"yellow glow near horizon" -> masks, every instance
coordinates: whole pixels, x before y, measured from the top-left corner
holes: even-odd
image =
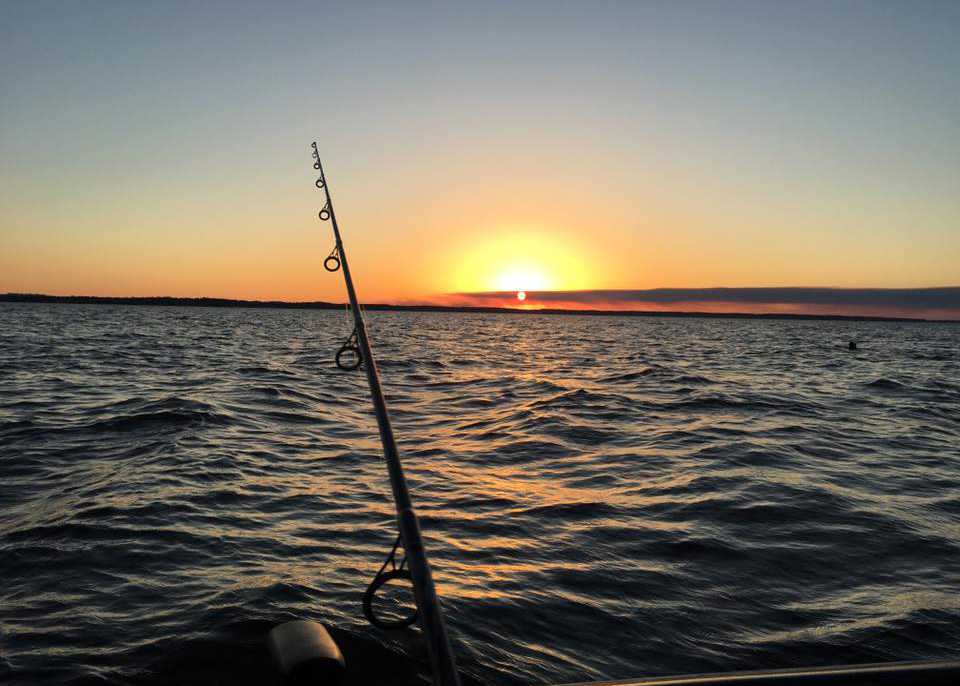
[[[546,285],[547,281],[543,274],[535,269],[526,268],[502,270],[495,280],[496,286],[495,290],[504,291],[538,291],[547,290]]]
[[[591,287],[587,266],[582,256],[583,251],[565,241],[561,232],[505,230],[488,234],[474,245],[461,246],[459,259],[454,260],[452,281],[457,292],[497,291],[531,292],[551,290],[572,290]]]

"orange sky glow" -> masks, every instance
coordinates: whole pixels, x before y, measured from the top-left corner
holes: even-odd
[[[27,3],[13,12],[0,45],[0,87],[0,292],[70,295],[214,297],[261,300],[344,301],[343,279],[321,267],[333,244],[329,224],[317,220],[323,194],[315,188],[310,143],[317,140],[361,301],[384,303],[450,303],[465,293],[512,292],[511,306],[538,308],[537,294],[551,291],[740,287],[918,288],[956,286],[960,280],[960,196],[957,192],[960,122],[947,95],[958,92],[955,39],[941,18],[921,30],[914,14],[818,12],[784,4],[747,20],[708,3],[698,9],[631,2],[602,12],[577,4],[549,16],[522,2],[495,11],[484,4],[420,12],[396,7],[233,8],[230,31],[214,8],[165,9],[144,4],[50,10]],[[843,304],[766,303],[762,311],[851,309]],[[614,309],[677,309],[677,304],[613,301],[605,304]],[[713,302],[693,305],[702,311],[744,311],[750,304]],[[43,42],[53,29],[71,34],[70,42]],[[317,22],[327,27],[326,40],[314,40]]]

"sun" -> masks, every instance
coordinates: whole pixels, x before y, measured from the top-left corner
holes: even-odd
[[[493,226],[466,233],[457,240],[456,252],[446,261],[447,267],[452,269],[445,278],[449,285],[444,286],[444,291],[462,293],[502,293],[511,299],[521,291],[526,295],[554,290],[576,290],[590,287],[588,262],[583,259],[588,250],[568,235],[568,231],[554,228],[534,228]],[[528,297],[523,302],[526,307],[533,299]],[[438,268],[437,274],[442,276],[444,271]]]
[[[522,290],[517,292],[517,300],[522,302],[527,298],[525,291],[522,291]]]
[[[516,263],[505,265],[493,279],[496,290],[507,292],[509,291],[520,292],[549,290],[550,283],[553,279],[548,279],[543,272],[537,265]]]

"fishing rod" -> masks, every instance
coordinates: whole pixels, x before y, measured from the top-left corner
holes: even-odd
[[[363,598],[364,614],[373,625],[383,628],[397,628],[411,625],[418,619],[426,641],[435,686],[460,686],[459,677],[416,514],[413,507],[393,432],[378,372],[355,289],[316,142],[312,142],[313,168],[320,173],[314,185],[325,193],[325,204],[318,214],[320,221],[331,221],[335,240],[334,248],[324,261],[325,270],[332,272],[342,270],[354,321],[353,331],[337,352],[335,359],[338,368],[353,371],[362,365],[366,373],[396,508],[398,528],[398,536],[385,562],[368,587]],[[386,621],[376,616],[372,608],[372,600],[377,590],[393,579],[408,579],[412,582],[417,610],[411,616],[395,621]],[[405,554],[398,565],[396,557],[401,546]]]

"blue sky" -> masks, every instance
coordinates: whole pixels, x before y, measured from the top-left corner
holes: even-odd
[[[898,287],[955,285],[960,247],[960,2],[285,3],[75,3],[7,2],[0,13],[0,290],[273,297],[329,297],[305,256],[326,251],[315,239],[313,198],[303,181],[306,145],[318,138],[335,183],[339,215],[353,233],[358,262],[375,299],[406,298],[463,289],[455,265],[493,233],[553,236],[560,252],[589,256],[580,288],[620,288],[805,285]],[[390,281],[377,276],[400,250],[412,255]]]

